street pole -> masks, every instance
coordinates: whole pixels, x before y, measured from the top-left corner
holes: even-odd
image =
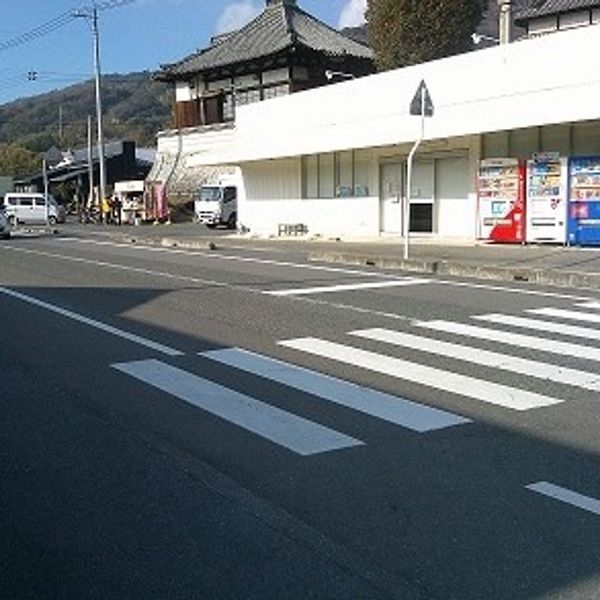
[[[410,212],[411,200],[412,180],[413,162],[414,156],[424,137],[425,117],[425,103],[426,89],[423,85],[420,90],[421,94],[421,124],[420,133],[409,154],[407,164],[407,190],[404,198],[403,215],[404,260],[409,260],[410,230]]]
[[[88,204],[87,209],[92,210],[94,203],[94,172],[93,163],[92,140],[92,117],[88,114],[87,123],[87,147],[88,169],[89,190],[88,193]]]
[[[45,219],[46,227],[50,226],[49,225],[49,189],[47,169],[47,160],[43,158],[43,176],[44,188],[45,210]]]
[[[94,62],[95,84],[96,106],[97,135],[99,166],[100,203],[105,198],[106,192],[106,183],[103,133],[102,114],[101,89],[100,84],[100,48],[99,39],[98,16],[97,8],[94,3],[92,14],[92,28],[94,44]]]

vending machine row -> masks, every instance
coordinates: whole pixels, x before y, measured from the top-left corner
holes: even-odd
[[[527,161],[505,158],[487,159],[480,161],[478,188],[478,239],[507,243],[554,243],[576,245],[600,245],[600,157],[561,157],[555,153],[539,153]]]

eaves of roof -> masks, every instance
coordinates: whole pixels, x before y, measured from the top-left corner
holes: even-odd
[[[305,47],[332,56],[352,56],[368,60],[374,58],[371,49],[345,36],[294,5],[284,4],[268,5],[261,14],[244,27],[211,46],[185,58],[177,63],[162,66],[162,70],[156,75],[156,79],[171,80],[216,68],[229,66],[276,54],[294,47]]]
[[[565,13],[588,8],[600,7],[600,0],[533,0],[528,7],[516,12],[514,22],[518,25],[526,25],[527,21],[535,18]]]

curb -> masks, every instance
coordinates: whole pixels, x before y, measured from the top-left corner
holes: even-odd
[[[507,281],[561,287],[570,287],[600,289],[600,273],[590,273],[575,271],[560,271],[555,269],[518,267],[506,267],[487,264],[479,264],[441,260],[426,260],[412,259],[406,260],[382,257],[336,253],[322,253],[314,252],[309,254],[308,260],[316,262],[322,262],[361,266],[370,266],[383,269],[398,270],[409,273],[418,273],[431,275],[459,277],[486,280]]]

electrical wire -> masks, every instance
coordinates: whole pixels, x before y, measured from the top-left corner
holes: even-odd
[[[0,52],[31,42],[39,38],[54,32],[70,23],[82,15],[90,14],[95,9],[98,11],[103,11],[121,7],[135,2],[138,0],[107,0],[101,3],[97,3],[90,6],[84,6],[78,9],[73,9],[61,14],[53,19],[45,23],[40,25],[29,31],[4,41],[0,43]]]

